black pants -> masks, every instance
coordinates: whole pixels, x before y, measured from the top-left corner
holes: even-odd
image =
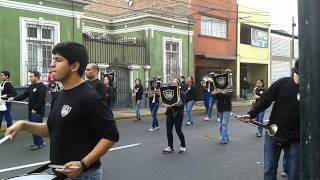
[[[182,113],[178,113],[174,118],[173,113],[169,113],[167,114],[166,125],[167,134],[168,144],[169,147],[173,148],[173,133],[172,135],[173,126],[175,126],[176,132],[179,138],[181,143],[181,147],[185,147],[185,140],[184,135],[182,131],[183,115],[183,110]]]

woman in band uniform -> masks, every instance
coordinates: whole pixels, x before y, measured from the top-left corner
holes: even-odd
[[[148,130],[152,132],[160,128],[159,125],[157,117],[157,113],[159,108],[159,99],[160,97],[158,92],[157,91],[156,84],[155,80],[151,80],[150,82],[150,86],[148,92],[149,102],[149,106],[152,117],[152,127],[149,129]]]
[[[262,79],[258,79],[256,82],[256,86],[254,90],[254,93],[253,98],[255,101],[255,103],[259,101],[261,95],[263,95],[266,90],[265,91],[264,85],[264,81]],[[263,123],[263,119],[264,117],[265,111],[263,111],[259,113],[256,118],[256,121],[260,123]],[[262,127],[258,127],[258,132],[256,134],[257,137],[261,137],[262,136],[262,132],[263,128]]]
[[[173,133],[172,135],[173,126],[175,126],[176,132],[179,138],[181,143],[181,147],[178,153],[182,153],[186,152],[186,148],[184,135],[182,131],[182,126],[184,110],[184,106],[183,102],[185,98],[184,92],[182,91],[180,86],[180,82],[177,78],[173,80],[173,85],[175,86],[179,86],[180,90],[180,102],[174,106],[170,107],[167,108],[166,113],[165,113],[167,117],[166,120],[166,127],[168,143],[168,147],[164,149],[163,150],[162,152],[166,154],[175,152],[174,151],[173,144]]]
[[[135,97],[136,107],[135,112],[136,110],[136,117],[135,121],[140,121],[141,119],[140,113],[140,109],[142,104],[143,86],[141,85],[141,81],[138,77],[135,81],[135,84],[133,92],[133,96]]]

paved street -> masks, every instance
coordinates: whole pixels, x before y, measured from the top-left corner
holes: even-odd
[[[133,122],[132,119],[116,121],[120,132],[120,141],[113,148],[138,143],[142,143],[136,146],[112,151],[107,154],[103,159],[104,179],[115,180],[126,180],[124,179],[145,180],[149,179],[156,180],[190,180],[194,179],[201,180],[257,180],[262,179],[263,167],[263,139],[255,137],[255,128],[230,118],[230,132],[231,142],[227,145],[219,145],[219,123],[212,121],[209,122],[203,121],[203,112],[197,112],[194,114],[195,122],[194,126],[183,126],[183,130],[185,134],[187,147],[187,154],[181,154],[176,153],[164,155],[160,151],[167,146],[164,115],[159,117],[161,129],[155,132],[150,132],[146,130],[151,126],[150,117],[146,117],[142,122]],[[32,141],[31,135],[22,132],[15,141],[0,145],[0,171],[7,168],[40,162],[47,161],[49,156],[49,143],[47,139],[46,147],[37,151],[30,151],[28,148]],[[23,169],[0,173],[0,178],[5,178],[26,173],[37,167]],[[241,108],[234,108],[234,113],[245,113],[249,107],[243,107]],[[178,150],[180,146],[177,136],[174,133],[174,141],[175,149]],[[270,115],[268,111],[266,118]]]

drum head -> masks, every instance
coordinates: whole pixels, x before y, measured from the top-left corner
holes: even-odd
[[[46,174],[33,174],[31,175],[26,175],[10,178],[6,180],[51,180],[55,178],[57,176]]]

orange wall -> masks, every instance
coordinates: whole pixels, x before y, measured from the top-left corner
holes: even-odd
[[[192,0],[191,3],[192,10],[192,14],[194,14],[195,24],[194,30],[193,43],[194,55],[201,54],[217,55],[234,56],[236,55],[236,51],[237,37],[236,38],[237,30],[237,7],[236,0],[223,0],[225,1],[217,0]],[[200,35],[201,31],[201,15],[218,18],[220,19],[224,19],[228,21],[228,37],[225,39],[212,37],[208,36],[204,36]],[[210,8],[214,8],[219,10],[213,10],[207,9]],[[198,6],[203,6],[207,8],[200,7]],[[196,6],[195,5],[200,5]]]

